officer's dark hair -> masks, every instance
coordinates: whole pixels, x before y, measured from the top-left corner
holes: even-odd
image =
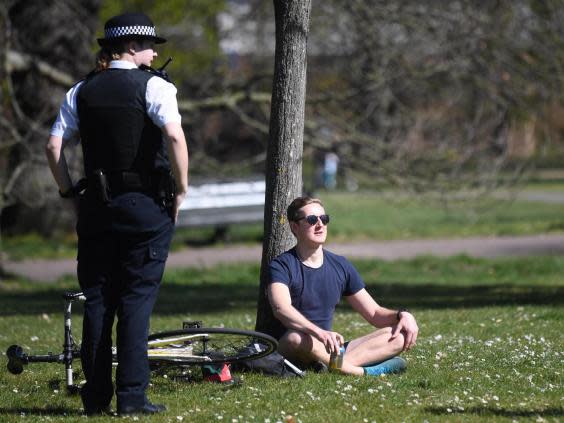
[[[132,36],[130,37],[121,37],[115,40],[109,42],[105,45],[103,49],[108,53],[112,60],[119,60],[119,59],[123,53],[127,52],[128,48],[128,44],[132,41],[137,42],[141,46],[144,41],[149,39],[141,36]]]
[[[110,51],[105,47],[99,50],[96,54],[95,61],[95,67],[94,72],[98,72],[109,68],[110,62],[112,59],[112,55]]]
[[[295,222],[299,220],[299,219],[303,217],[300,209],[309,204],[315,203],[320,205],[323,207],[321,200],[307,196],[298,197],[293,200],[290,204],[287,209],[287,218],[289,222]]]

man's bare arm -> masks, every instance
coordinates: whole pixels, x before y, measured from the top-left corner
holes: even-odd
[[[393,339],[403,332],[405,339],[404,346],[404,350],[410,349],[416,342],[419,330],[414,316],[410,313],[405,311],[400,314],[400,321],[397,320],[397,310],[388,309],[377,304],[370,294],[364,288],[356,293],[345,298],[353,308],[362,315],[364,319],[374,326],[379,328],[389,326],[394,328],[391,339]]]
[[[285,284],[278,282],[272,282],[268,288],[268,297],[275,317],[288,329],[297,331],[308,334],[314,337],[324,344],[328,352],[338,351],[339,345],[344,344],[344,338],[339,333],[325,330],[319,327],[310,321],[294,307],[292,306],[290,293],[288,288]]]
[[[361,290],[352,295],[345,297],[351,306],[368,322],[374,326],[379,328],[396,325],[397,321],[396,317],[397,311],[391,310],[378,305],[371,295],[364,289]]]

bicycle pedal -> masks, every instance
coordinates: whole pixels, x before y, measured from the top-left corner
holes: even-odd
[[[74,384],[72,385],[68,385],[66,386],[67,392],[70,395],[76,395],[80,394],[82,387],[81,385]]]

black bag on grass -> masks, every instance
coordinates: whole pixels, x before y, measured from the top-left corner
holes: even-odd
[[[260,373],[271,376],[286,377],[295,377],[299,375],[288,365],[287,366],[285,359],[282,355],[275,351],[267,356],[257,359],[234,363],[231,366],[231,370],[236,371],[243,372],[247,371]]]

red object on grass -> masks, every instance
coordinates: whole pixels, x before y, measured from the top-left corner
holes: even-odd
[[[232,377],[230,371],[230,364],[224,363],[220,365],[207,365],[202,367],[203,377],[204,380],[210,382],[223,383],[232,381]]]

